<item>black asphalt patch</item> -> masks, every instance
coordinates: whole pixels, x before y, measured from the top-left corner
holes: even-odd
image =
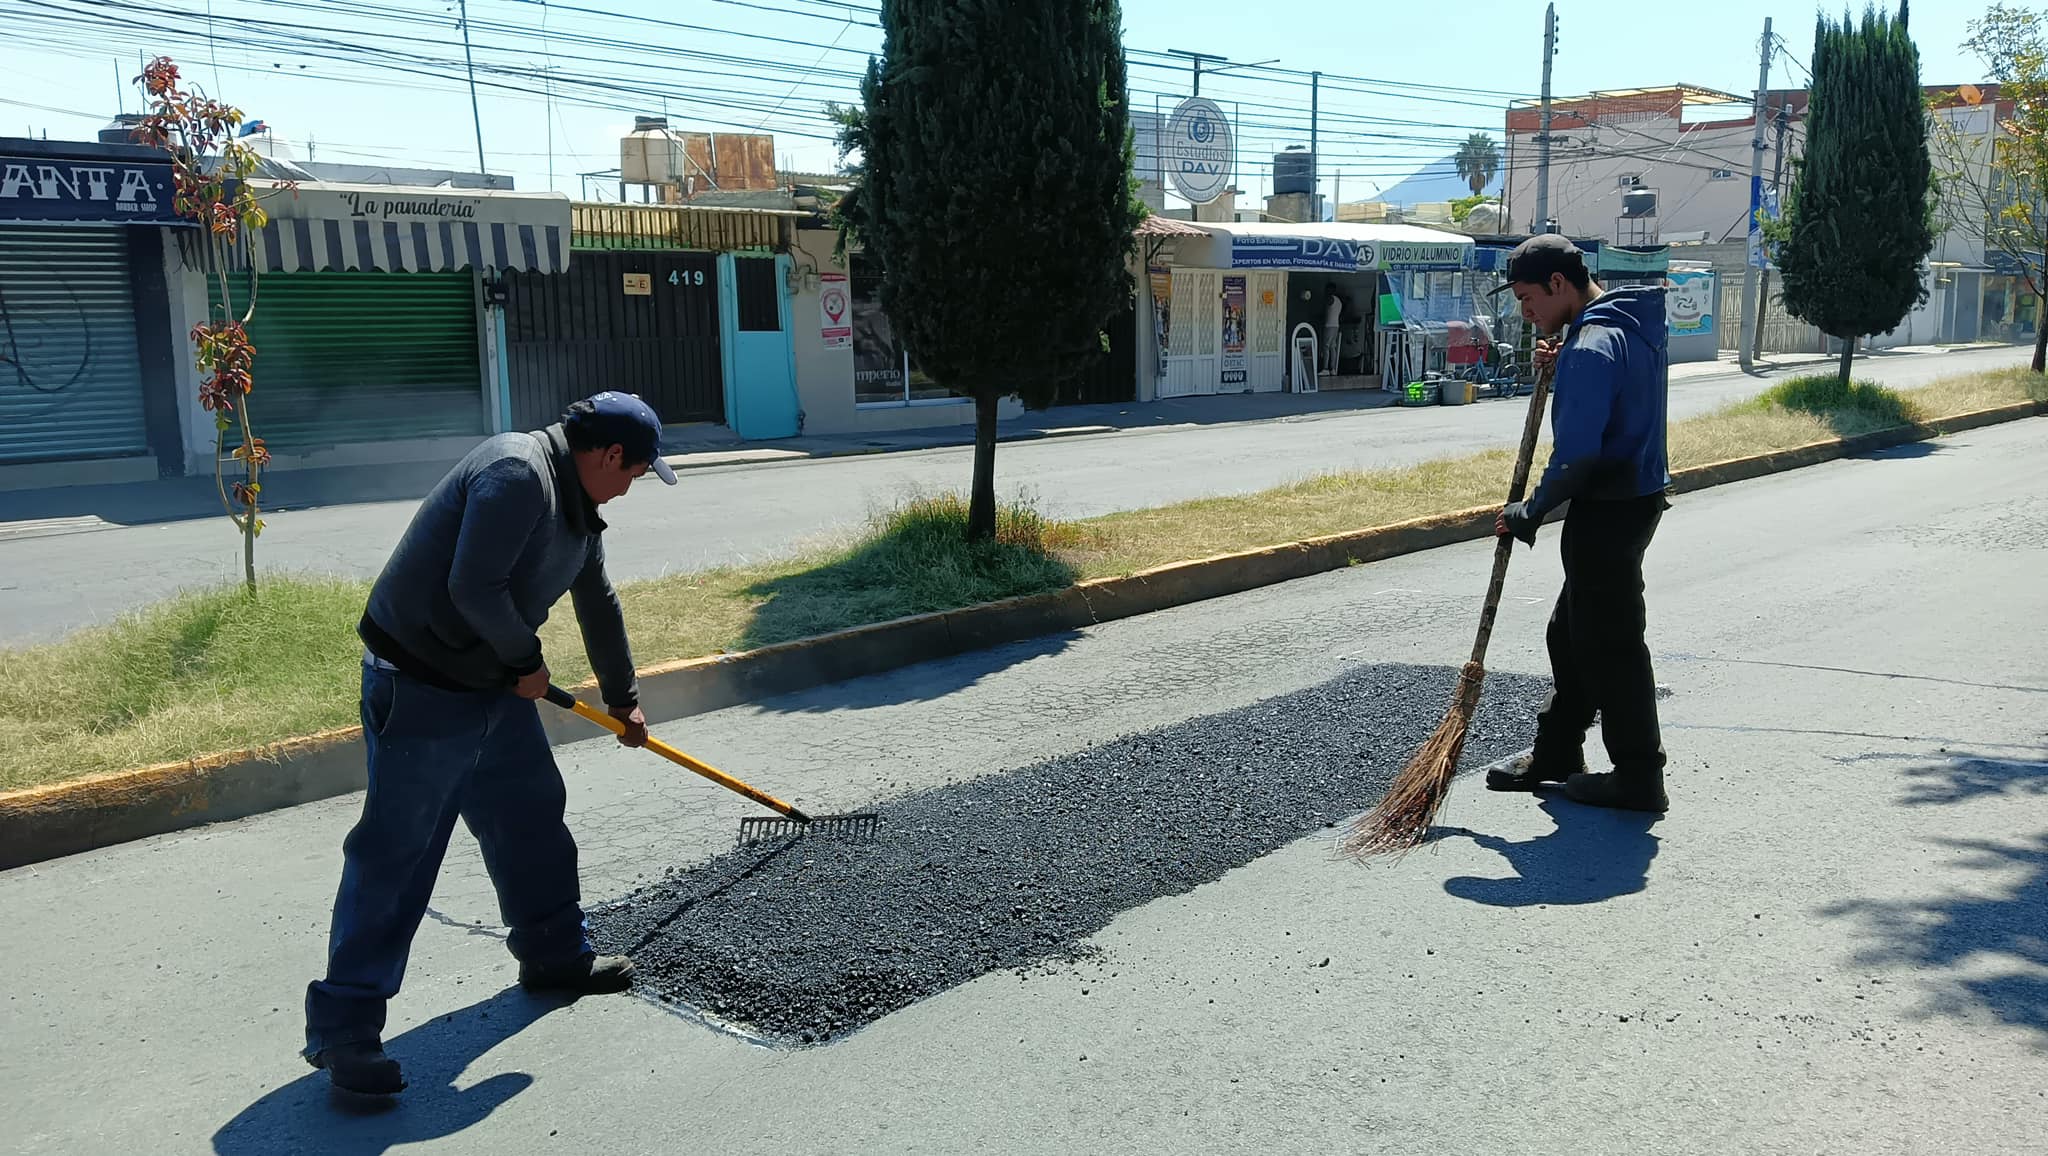
[[[590,915],[590,935],[601,951],[629,951],[638,966],[642,992],[769,1040],[794,1044],[822,1043],[983,974],[1077,958],[1083,941],[1127,909],[1191,889],[1370,807],[1444,714],[1456,674],[1451,668],[1370,666],[1308,690],[1112,742],[1030,766],[884,802],[879,840],[853,844],[814,838],[740,849],[668,877]],[[1467,769],[1527,747],[1545,682],[1494,673],[1468,734]]]

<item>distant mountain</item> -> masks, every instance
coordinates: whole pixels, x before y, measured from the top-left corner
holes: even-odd
[[[1469,196],[1471,191],[1465,179],[1458,175],[1454,155],[1428,164],[1413,175],[1369,197],[1359,199],[1378,201],[1408,207],[1420,203],[1445,202]],[[1497,197],[1501,195],[1504,175],[1498,171],[1484,191]]]

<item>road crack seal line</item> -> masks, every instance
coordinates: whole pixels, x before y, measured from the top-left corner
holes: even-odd
[[[927,997],[996,971],[1041,969],[1098,954],[1083,942],[1123,912],[1162,897],[1184,893],[1369,807],[1441,718],[1457,675],[1449,667],[1367,666],[1306,690],[1114,741],[1007,772],[915,793],[883,804],[881,836],[870,844],[811,839],[738,850],[685,869],[590,912],[590,935],[601,951],[630,951],[639,969],[642,993],[672,1008],[761,1040],[797,1045],[831,1041]],[[1526,747],[1546,683],[1523,676],[1494,674],[1468,735],[1466,767],[1483,765]]]

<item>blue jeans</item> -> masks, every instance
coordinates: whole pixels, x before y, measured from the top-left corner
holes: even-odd
[[[388,1000],[398,992],[414,934],[426,910],[458,814],[478,841],[497,894],[511,952],[519,961],[544,966],[567,961],[589,951],[579,893],[576,846],[564,822],[566,791],[534,704],[505,691],[451,692],[367,663],[363,669],[361,713],[368,756],[368,789],[361,818],[343,843],[344,865],[331,926],[327,977],[309,985],[306,1001],[308,1056],[326,1047],[381,1037]]]

